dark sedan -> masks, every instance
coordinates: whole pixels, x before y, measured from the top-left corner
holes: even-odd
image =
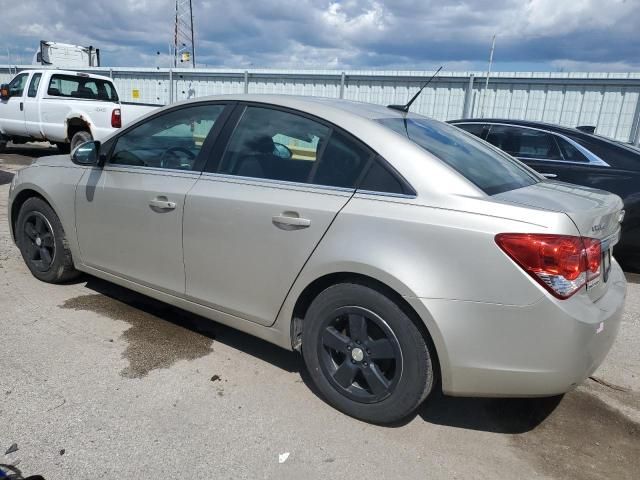
[[[627,269],[640,270],[640,150],[634,147],[575,129],[537,122],[497,119],[467,119],[448,122],[485,140],[522,161],[543,175],[556,180],[602,189],[619,195],[624,201],[626,214],[623,224],[622,238],[615,250],[616,257]]]

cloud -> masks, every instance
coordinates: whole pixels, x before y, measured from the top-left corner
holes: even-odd
[[[231,67],[432,69],[440,63],[470,69],[485,69],[492,34],[498,34],[495,62],[498,69],[520,68],[553,69],[638,69],[637,53],[640,49],[640,31],[637,27],[637,1],[627,0],[408,0],[193,0],[196,33],[196,58],[201,65]],[[0,21],[0,63],[6,46],[16,55],[30,59],[41,39],[101,47],[103,63],[114,66],[131,65],[152,66],[167,65],[169,45],[173,37],[174,0],[120,0],[116,2],[87,2],[83,0],[24,0],[3,11]]]

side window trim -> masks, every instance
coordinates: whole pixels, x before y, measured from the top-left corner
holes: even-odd
[[[230,101],[212,101],[208,102],[202,102],[185,104],[163,110],[143,119],[133,123],[122,130],[108,140],[108,147],[105,153],[106,159],[105,166],[121,168],[126,168],[143,169],[156,172],[163,172],[171,169],[121,165],[111,163],[111,158],[118,141],[121,137],[137,127],[160,116],[191,107],[196,107],[208,105],[221,105],[225,107],[215,122],[213,127],[209,132],[195,160],[193,169],[189,171],[185,170],[175,170],[184,173],[202,173],[208,158],[210,150],[215,143],[235,107],[236,102]]]

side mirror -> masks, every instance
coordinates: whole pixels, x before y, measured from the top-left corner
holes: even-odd
[[[4,100],[10,98],[10,90],[8,85],[7,84],[4,84],[0,85],[0,99]]]
[[[89,141],[78,146],[71,154],[71,159],[74,164],[85,166],[95,166],[100,164],[100,150],[101,142],[97,141]]]

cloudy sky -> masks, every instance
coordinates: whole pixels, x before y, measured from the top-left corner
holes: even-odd
[[[497,70],[534,70],[627,71],[640,69],[640,0],[193,0],[197,61],[207,66],[244,68],[271,67],[311,68],[432,69],[443,63],[448,70],[482,70],[486,67],[492,34],[498,34],[494,65]],[[0,12],[0,63],[7,63],[8,48],[12,63],[30,63],[40,39],[100,47],[104,66],[166,66],[173,33],[174,0],[18,0]]]

